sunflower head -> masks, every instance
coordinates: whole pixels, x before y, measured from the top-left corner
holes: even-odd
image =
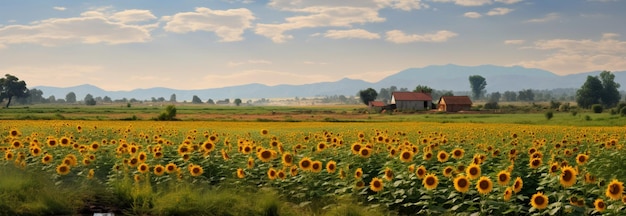
[[[586,164],[589,159],[589,156],[585,154],[578,154],[576,158],[576,163],[580,165]]]
[[[559,180],[562,186],[565,187],[569,187],[575,184],[576,182],[576,178],[577,172],[573,167],[569,166],[562,167],[562,172]]]
[[[539,209],[543,209],[547,208],[549,202],[549,198],[541,192],[538,192],[532,196],[530,202],[530,203],[534,208]]]
[[[454,171],[455,170],[454,167],[450,166],[446,166],[443,171],[443,175],[448,178],[451,178]]]
[[[403,150],[400,154],[400,160],[403,162],[411,162],[413,158],[413,152],[409,150]]]
[[[489,177],[485,176],[481,176],[479,180],[477,181],[476,186],[477,189],[479,193],[484,195],[490,193],[493,187],[493,184]]]
[[[444,151],[439,151],[437,155],[437,158],[439,162],[443,162],[442,163],[447,161],[449,157],[448,153]]]
[[[371,180],[370,185],[370,189],[375,192],[383,191],[382,190],[384,186],[384,185],[382,180],[376,177],[375,177]]]
[[[329,161],[326,165],[326,169],[328,173],[334,173],[336,170],[337,166],[336,162],[331,160],[332,161]]]
[[[469,179],[474,179],[478,178],[481,174],[481,169],[479,165],[474,163],[471,163],[466,169],[466,173]]]
[[[355,172],[355,178],[358,179],[362,178],[363,174],[362,168],[357,168]]]
[[[422,179],[426,176],[427,172],[426,168],[422,165],[421,165],[417,168],[416,172],[416,176],[417,174],[418,179]]]
[[[497,181],[499,185],[503,186],[508,185],[508,184],[511,179],[510,173],[507,171],[500,171],[497,175]]]
[[[438,179],[436,175],[432,173],[428,174],[423,178],[422,182],[424,186],[427,190],[432,190],[436,188],[438,184]]]
[[[622,182],[618,181],[617,179],[613,179],[607,186],[607,188],[605,194],[608,197],[612,200],[620,200],[622,197],[624,191],[624,187]]]
[[[463,175],[458,175],[458,176],[454,178],[453,183],[454,183],[454,187],[458,192],[465,193],[468,191],[469,191],[470,185],[470,179]]]
[[[323,165],[321,161],[316,161],[318,160],[311,162],[311,171],[317,173],[321,171],[323,167]]]
[[[503,200],[506,201],[510,201],[511,198],[513,193],[513,189],[511,187],[507,187],[504,192],[503,196]]]
[[[599,199],[601,198],[594,200],[594,206],[596,211],[600,212],[604,212],[602,211],[606,210],[606,204],[603,199]]]
[[[161,165],[155,165],[153,169],[154,174],[157,176],[162,176],[165,172],[165,167]]]

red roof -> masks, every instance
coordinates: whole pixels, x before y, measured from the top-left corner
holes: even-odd
[[[471,105],[472,103],[472,102],[468,96],[442,96],[439,101],[440,104],[443,101],[445,101],[445,104],[449,104],[466,105]]]
[[[371,101],[369,102],[370,106],[377,107],[381,107],[385,106],[384,102],[380,101]]]
[[[417,92],[393,92],[392,95],[396,102],[397,101],[432,101],[432,97],[429,93]]]

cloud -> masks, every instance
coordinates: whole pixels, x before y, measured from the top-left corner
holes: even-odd
[[[429,6],[423,3],[419,0],[387,0],[388,4],[391,8],[398,9],[405,11],[410,11],[414,9],[419,10],[419,9],[428,8]]]
[[[606,33],[602,35],[601,39],[596,41],[587,39],[583,40],[562,39],[542,40],[537,41],[529,48],[540,50],[551,51],[548,57],[544,59],[532,61],[523,61],[518,64],[527,67],[531,67],[547,69],[562,74],[566,74],[574,72],[586,72],[596,70],[626,70],[626,41],[618,40],[619,35],[612,33]]]
[[[52,8],[55,10],[60,11],[64,11],[67,9],[64,7],[56,6]]]
[[[490,16],[503,15],[507,14],[513,11],[512,9],[506,8],[495,8],[486,13],[486,15]]]
[[[421,35],[415,34],[408,35],[403,32],[399,30],[394,30],[386,32],[386,40],[395,43],[400,43],[423,42],[444,42],[458,35],[457,33],[445,30],[439,31],[433,34],[425,34]]]
[[[287,17],[285,23],[275,24],[264,24],[260,23],[256,25],[255,33],[269,38],[276,43],[282,43],[294,37],[283,33],[286,31],[305,28],[324,27],[350,27],[354,24],[360,24],[385,21],[385,19],[380,17],[377,10],[370,8],[348,7],[338,7],[334,8],[328,7],[303,8],[302,11],[310,14],[302,16]]]
[[[480,6],[488,4],[492,4],[492,1],[490,0],[431,0],[434,2],[445,2],[445,3],[449,2],[453,2],[457,5],[464,6]]]
[[[522,1],[524,0],[496,0],[494,1],[506,4],[514,4]]]
[[[329,81],[333,81],[331,77],[315,74],[292,73],[267,70],[247,70],[242,72],[219,75],[217,74],[212,74],[204,76],[202,80],[203,85],[207,86],[211,86],[214,88],[255,83],[262,83],[268,85],[278,85],[286,83],[295,85],[311,83],[313,81],[318,82]]]
[[[329,30],[325,33],[322,35],[327,38],[338,39],[352,38],[365,39],[377,39],[381,38],[379,34],[370,32],[363,29],[352,29],[348,30]]]
[[[559,15],[556,13],[550,13],[545,16],[541,18],[531,19],[524,22],[531,23],[540,23],[547,22],[555,20],[559,18]]]
[[[466,17],[471,18],[479,18],[483,16],[479,13],[475,12],[467,12],[463,15]]]
[[[72,43],[96,44],[101,43],[112,44],[139,43],[151,40],[150,30],[154,28],[154,24],[150,25],[132,25],[122,22],[111,17],[100,11],[88,11],[83,13],[79,17],[63,18],[54,18],[33,22],[28,25],[10,25],[0,28],[0,44],[16,44],[27,43],[38,44],[44,46],[55,46]]]
[[[252,22],[255,18],[252,12],[245,8],[222,10],[212,10],[208,8],[201,7],[192,12],[182,12],[170,17],[163,17],[167,22],[164,28],[167,32],[184,33],[200,31],[214,32],[219,38],[220,36],[222,42],[230,42],[243,40],[242,34],[243,34],[245,30],[251,28]]]
[[[152,14],[149,10],[126,10],[124,11],[118,12],[109,17],[111,18],[109,19],[114,20],[123,23],[131,23],[142,22],[156,19],[157,17]]]
[[[524,40],[505,40],[504,43],[508,45],[517,45],[522,44],[526,41]]]
[[[263,60],[248,60],[246,61],[242,61],[236,62],[232,61],[228,63],[228,67],[229,66],[233,67],[238,66],[250,64],[263,64],[268,65],[273,63],[271,61]]]

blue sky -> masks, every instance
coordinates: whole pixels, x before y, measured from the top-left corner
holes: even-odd
[[[12,74],[27,82],[30,87],[42,85],[65,87],[90,83],[107,90],[130,90],[138,88],[165,87],[180,89],[203,89],[254,83],[273,85],[335,81],[346,77],[374,82],[407,68],[446,64],[520,66],[544,69],[561,75],[601,70],[626,71],[626,1],[620,0],[311,0],[123,0],[101,1],[49,0],[3,0],[0,4],[0,74]]]

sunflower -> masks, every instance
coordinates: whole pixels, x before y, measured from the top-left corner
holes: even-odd
[[[247,168],[250,169],[254,167],[254,159],[252,157],[248,157],[247,164]]]
[[[141,175],[137,174],[135,174],[134,177],[133,176],[135,182],[140,182],[142,179]]]
[[[309,157],[305,157],[301,159],[299,163],[300,169],[304,170],[307,171],[305,170],[310,170],[311,168],[312,163],[311,159],[307,158]]]
[[[189,170],[192,176],[199,176],[203,174],[203,169],[202,167],[198,165],[193,165],[193,164],[189,166]]]
[[[562,172],[560,176],[560,182],[563,187],[569,187],[575,184],[576,182],[576,177],[577,173],[575,169],[570,166],[564,166],[566,167],[562,167]]]
[[[370,189],[375,192],[378,192],[382,190],[384,186],[383,181],[380,179],[376,177],[375,177],[371,180],[370,185]]]
[[[460,148],[456,148],[454,149],[453,149],[451,153],[451,157],[455,159],[461,159],[464,155],[464,150]]]
[[[319,152],[324,151],[322,150],[326,149],[327,146],[325,142],[321,142],[317,144],[317,146],[316,151]]]
[[[415,164],[412,164],[408,166],[408,169],[410,173],[415,172]]]
[[[493,185],[493,184],[489,177],[485,176],[481,176],[479,180],[477,181],[476,186],[477,189],[480,194],[487,194],[492,191]]]
[[[433,155],[434,154],[430,151],[425,151],[423,155],[423,160],[428,160],[432,159]]]
[[[340,169],[338,173],[339,173],[339,177],[340,179],[344,179],[346,176],[346,172],[342,169]]]
[[[241,179],[245,178],[245,173],[243,169],[242,168],[238,168],[236,172],[236,176]]]
[[[60,175],[65,175],[69,174],[70,170],[70,166],[66,164],[62,164],[64,163],[61,164],[56,167],[56,172]]]
[[[141,163],[137,168],[137,170],[141,173],[147,173],[149,170],[149,166],[147,164],[143,163]]]
[[[165,171],[165,167],[159,164],[160,165],[155,165],[153,169],[153,173],[157,176],[161,176],[163,175]]]
[[[468,191],[469,191],[470,185],[470,181],[466,176],[462,175],[458,175],[458,176],[454,178],[453,183],[454,181],[454,187],[458,192],[465,193]]]
[[[94,141],[94,142],[91,143],[89,147],[91,149],[89,150],[96,151],[99,149],[100,145],[99,143]]]
[[[416,169],[416,174],[418,179],[422,179],[426,176],[427,172],[427,168],[426,170],[425,166],[421,165]]]
[[[14,154],[11,150],[7,150],[5,153],[5,160],[10,161],[8,160],[13,160],[14,156]]]
[[[201,146],[203,150],[207,153],[208,153],[212,152],[215,148],[215,144],[213,142],[209,141],[205,141]]]
[[[22,148],[23,146],[22,142],[18,140],[13,140],[11,145],[12,147],[17,149],[18,148]]]
[[[411,162],[413,158],[413,152],[409,150],[405,150],[407,149],[403,150],[400,154],[400,160],[403,162]]]
[[[331,160],[332,161],[329,161],[326,165],[326,169],[328,173],[334,173],[336,170],[336,164],[337,166],[336,162]]]
[[[42,162],[43,164],[47,164],[51,162],[53,160],[53,156],[49,154],[45,154],[42,158]]]
[[[508,184],[511,179],[510,173],[506,171],[500,171],[497,176],[497,183],[502,186],[508,185]]]
[[[521,177],[517,177],[514,182],[513,187],[513,189],[515,193],[519,193],[521,190],[523,186],[523,179],[522,181]]]
[[[536,169],[541,166],[542,162],[542,159],[540,158],[534,158],[530,160],[529,167],[533,169]]]
[[[9,130],[9,136],[13,138],[16,138],[20,136],[21,134],[21,132],[17,129],[13,128]]]
[[[362,178],[363,174],[362,168],[357,168],[355,172],[355,178],[358,179]]]
[[[146,153],[142,151],[143,152],[139,152],[137,156],[137,159],[140,161],[138,162],[142,162],[142,163],[146,161],[147,159],[148,158]]]
[[[595,200],[594,203],[595,210],[599,212],[604,212],[602,211],[606,210],[606,204],[603,199],[602,199],[599,198]]]
[[[368,158],[371,154],[372,153],[371,149],[367,148],[361,148],[359,152],[359,155],[364,158]]]
[[[273,153],[272,154],[272,150],[267,149],[263,149],[257,153],[257,157],[263,162],[267,162],[271,161]]]
[[[269,131],[266,129],[261,129],[260,133],[261,135],[265,135],[269,134]]]
[[[454,171],[455,170],[454,167],[450,166],[446,166],[443,171],[443,175],[448,178],[451,178]]]
[[[439,151],[437,155],[437,157],[438,161],[442,163],[447,161],[449,157],[448,153],[444,151]]]
[[[87,177],[89,179],[93,179],[93,178],[95,174],[95,173],[94,169],[90,169],[88,172]]]
[[[427,190],[432,190],[436,188],[438,184],[438,179],[436,175],[432,173],[428,174],[423,178],[422,182],[424,186]]]
[[[268,177],[271,181],[272,180],[276,179],[277,175],[277,171],[273,168],[269,168],[267,172]]]
[[[549,170],[549,174],[552,175],[556,175],[560,168],[560,163],[556,162],[553,162],[550,166]]]
[[[293,165],[293,155],[290,153],[284,153],[282,156],[282,163],[287,166],[289,166]]]
[[[507,187],[504,192],[504,193],[503,197],[504,201],[510,201],[511,198],[513,193],[513,189],[511,187]]]
[[[532,195],[530,202],[531,206],[537,209],[543,209],[547,208],[549,202],[549,198],[541,192],[537,192],[537,193]]]
[[[473,179],[479,178],[479,177],[481,174],[481,170],[480,166],[474,163],[471,163],[466,169],[466,173],[468,177],[470,180]]]
[[[597,178],[589,173],[585,173],[584,178],[584,182],[587,184],[591,184],[595,183],[596,179]]]
[[[323,163],[320,161],[316,160],[311,163],[311,171],[315,173],[316,173],[320,172],[323,168]]]
[[[621,199],[623,204],[626,204],[626,195],[623,195]]]
[[[67,137],[61,137],[59,140],[60,147],[61,146],[66,147],[70,145],[71,144],[71,140]]]
[[[393,179],[394,175],[393,170],[391,170],[391,169],[387,167],[385,170],[384,175],[385,173],[385,179],[389,181],[391,181]]]
[[[365,184],[361,179],[359,182],[358,180],[355,184],[355,188],[357,189],[360,189],[364,187],[365,185]]]
[[[49,147],[54,147],[58,145],[56,144],[58,144],[56,139],[53,137],[48,137],[48,140],[47,138],[46,142]]]
[[[576,158],[576,163],[580,165],[582,165],[586,163],[589,160],[589,156],[585,154],[578,154]]]
[[[605,195],[611,199],[612,200],[619,200],[623,197],[622,196],[624,189],[623,182],[618,181],[617,179],[613,179],[608,185],[606,190]]]
[[[178,169],[176,164],[172,163],[168,163],[165,167],[165,171],[168,173],[172,173]]]
[[[290,175],[292,176],[296,176],[298,173],[298,166],[294,165],[293,164],[290,168]]]
[[[363,146],[359,143],[355,143],[351,145],[351,150],[353,154],[359,154],[360,150]]]

